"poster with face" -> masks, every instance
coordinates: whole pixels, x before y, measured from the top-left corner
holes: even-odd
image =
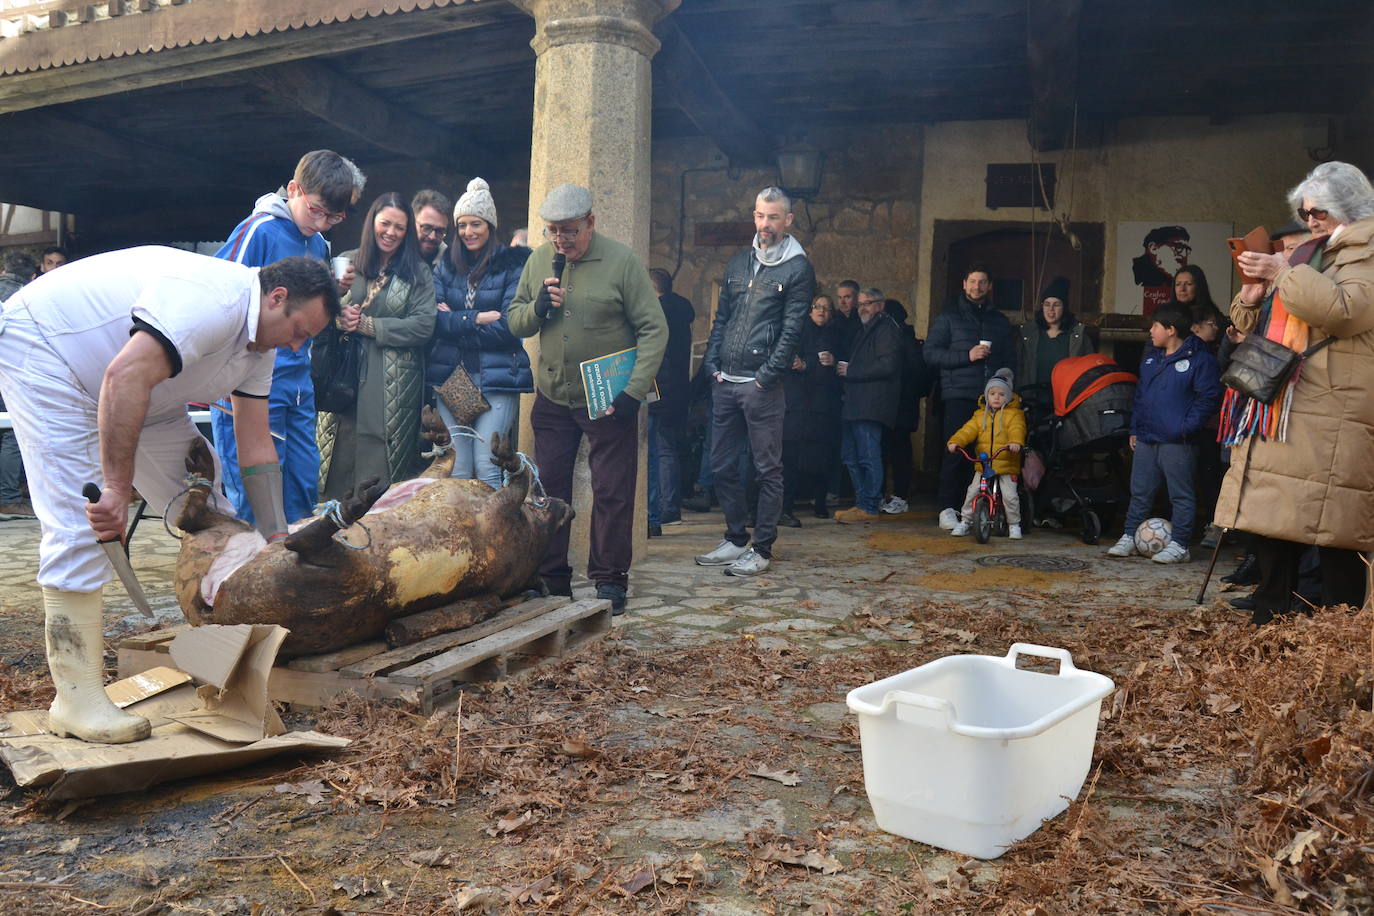
[[[1156,221],[1124,221],[1118,223],[1116,266],[1115,312],[1122,314],[1150,314],[1173,297],[1173,275],[1182,267],[1190,265],[1201,268],[1207,277],[1214,298],[1229,299],[1231,260],[1226,240],[1233,235],[1231,222],[1193,222],[1163,219]]]

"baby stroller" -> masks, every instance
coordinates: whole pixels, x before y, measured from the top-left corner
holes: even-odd
[[[1045,460],[1045,473],[1033,497],[1041,516],[1061,520],[1077,514],[1083,542],[1096,545],[1119,505],[1129,499],[1129,483],[1124,456],[1128,443],[1137,377],[1101,353],[1060,360],[1052,372],[1053,414],[1036,420],[1031,443]]]

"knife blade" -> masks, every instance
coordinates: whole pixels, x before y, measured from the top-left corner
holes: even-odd
[[[120,538],[97,539],[97,543],[104,551],[129,596],[144,616],[151,618],[156,617],[136,577],[129,558],[124,551]],[[94,483],[87,483],[82,492],[91,504],[98,502],[101,496],[101,488]]]

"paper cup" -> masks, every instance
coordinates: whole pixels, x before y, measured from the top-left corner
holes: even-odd
[[[350,258],[343,256],[338,256],[331,259],[331,266],[336,280],[342,280],[351,264]]]
[[[983,339],[985,340],[979,340],[979,345],[991,348],[992,342],[989,340]]]

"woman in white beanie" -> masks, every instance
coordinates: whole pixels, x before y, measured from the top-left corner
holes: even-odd
[[[519,394],[533,391],[533,378],[529,359],[520,341],[509,332],[506,313],[531,250],[524,246],[506,247],[497,238],[498,216],[488,185],[482,178],[473,178],[454,208],[454,228],[447,254],[434,272],[438,315],[429,355],[427,380],[432,389],[441,386],[460,364],[491,406],[472,423],[483,441],[455,436],[457,455],[452,476],[484,480],[494,488],[502,486],[502,470],[491,462],[490,444],[492,432],[509,435],[518,413]],[[451,430],[459,425],[441,397],[434,396],[435,406]]]

